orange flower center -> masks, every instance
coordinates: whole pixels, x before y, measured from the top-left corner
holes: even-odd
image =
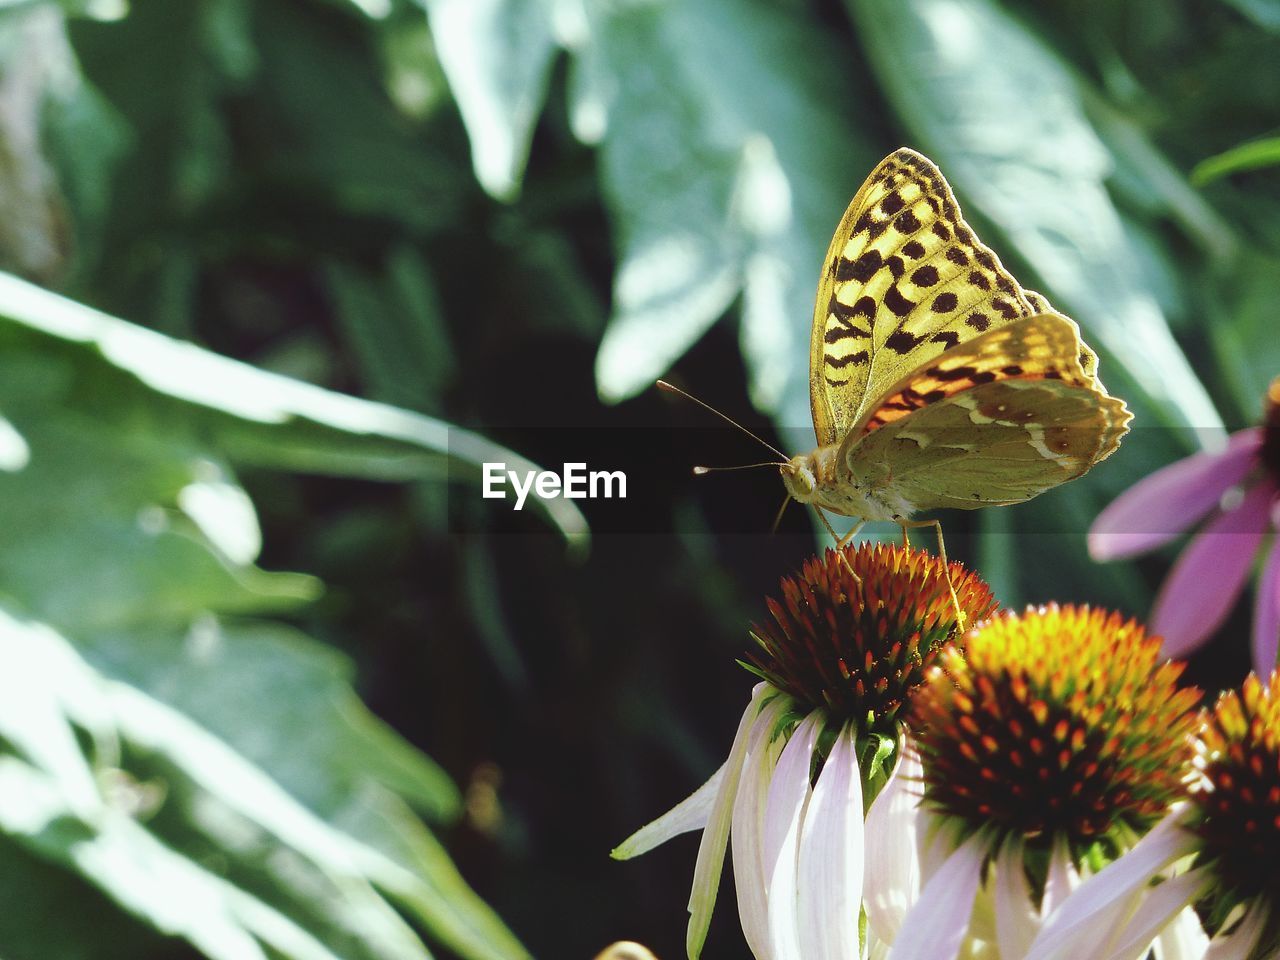
[[[1068,841],[1076,857],[1121,825],[1141,831],[1161,816],[1181,791],[1190,766],[1198,690],[1176,687],[1183,665],[1159,662],[1160,638],[1149,637],[1137,622],[1087,607],[1049,606],[1017,615],[1005,614],[971,632],[960,646],[945,648],[925,685],[915,695],[910,720],[925,765],[925,800],[934,810],[965,821],[973,830],[993,825],[1000,834],[1049,843],[1056,836]]]
[[[863,732],[891,732],[909,691],[922,681],[939,648],[957,632],[956,611],[947,586],[947,566],[929,552],[882,544],[863,544],[807,561],[799,575],[781,580],[782,600],[767,600],[773,622],[754,626],[752,635],[758,646],[743,666],[811,708],[822,708],[839,720],[854,720]],[[997,606],[986,583],[958,564],[950,564],[950,577],[968,623],[975,623],[990,615]]]
[[[1265,894],[1274,907],[1280,907],[1280,876],[1275,867],[1280,861],[1280,672],[1275,672],[1265,686],[1254,674],[1248,677],[1239,692],[1224,693],[1203,724],[1200,747],[1206,788],[1192,794],[1202,816],[1194,827],[1203,840],[1201,862],[1213,861],[1228,903]]]

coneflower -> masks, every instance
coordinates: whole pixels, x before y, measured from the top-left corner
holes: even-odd
[[[636,856],[685,831],[703,830],[691,893],[687,948],[690,959],[699,956],[709,927],[725,851],[731,842],[738,907],[744,935],[757,960],[851,960],[861,954],[860,916],[864,875],[864,808],[894,778],[899,717],[913,687],[922,682],[941,647],[959,631],[945,565],[927,552],[885,545],[863,545],[809,560],[798,575],[781,581],[781,599],[767,602],[772,621],[752,629],[757,648],[743,664],[761,679],[742,718],[727,761],[695,794],[624,842],[612,855],[621,860]],[[957,563],[948,572],[967,623],[989,616],[996,606],[987,586]]]
[[[868,917],[878,938],[892,942],[891,960],[951,960],[983,940],[1004,960],[1024,957],[1044,920],[1077,884],[1081,868],[1095,869],[1129,847],[1181,797],[1192,770],[1195,690],[1177,688],[1181,665],[1160,662],[1160,642],[1132,620],[1087,607],[1049,606],[994,618],[943,650],[928,679],[914,694],[908,723],[923,766],[914,834],[931,840],[928,850],[902,841],[879,854],[893,860],[917,858],[924,883],[918,898],[900,924],[869,907]],[[912,804],[901,804],[900,822],[883,826],[889,837],[904,836]],[[1101,959],[1101,955],[1064,941],[1062,956]],[[873,871],[888,868],[870,861]]]
[[[1280,673],[1273,672],[1266,684],[1251,674],[1239,690],[1225,693],[1201,722],[1197,746],[1200,776],[1185,802],[1129,853],[1080,886],[1047,923],[1032,955],[1037,960],[1076,956],[1059,948],[1063,936],[1079,939],[1106,920],[1108,899],[1136,904],[1110,940],[1137,944],[1184,914],[1188,904],[1199,903],[1211,936],[1207,955],[1216,960],[1276,960],[1280,955],[1280,838]],[[1191,860],[1192,868],[1172,879],[1163,878],[1170,865]]]

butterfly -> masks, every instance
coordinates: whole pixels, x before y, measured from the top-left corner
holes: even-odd
[[[1051,307],[1044,296],[1022,287],[964,220],[950,186],[931,160],[905,147],[889,155],[873,170],[846,210],[828,250],[818,285],[810,347],[810,401],[817,448],[778,463],[789,498],[814,506],[834,537],[823,510],[862,522],[892,520],[906,527],[933,525],[938,521],[911,522],[914,513],[944,508],[969,509],[1022,502],[1085,473],[1116,450],[1132,416],[1122,401],[1109,395],[1097,377],[1098,356],[1082,342],[1077,324]]]

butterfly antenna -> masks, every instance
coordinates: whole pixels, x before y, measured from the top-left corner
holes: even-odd
[[[662,380],[658,380],[656,385],[661,389],[682,396],[721,418],[744,433],[751,437],[785,461],[789,459],[785,454],[730,417],[701,400],[693,396],[682,389]]]
[[[764,467],[785,467],[789,464],[770,461],[744,465],[722,466],[695,466],[693,469],[693,475],[700,476],[715,472],[724,472],[742,470]]]

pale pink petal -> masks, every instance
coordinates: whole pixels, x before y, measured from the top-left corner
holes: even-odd
[[[1172,863],[1195,850],[1195,839],[1181,827],[1186,808],[1177,808],[1163,819],[1130,850],[1096,874],[1087,879],[1056,909],[1046,918],[1035,940],[1023,960],[1072,960],[1083,957],[1096,957],[1110,937],[1114,922],[1129,913],[1129,907],[1153,879]]]
[[[922,880],[920,841],[923,832],[922,813],[919,806],[922,795],[922,766],[918,755],[909,740],[904,740],[895,770],[870,807],[866,821],[866,875],[864,903],[869,925],[882,940],[892,944],[909,909],[918,898]]]
[[[1040,919],[1032,901],[1030,888],[1023,864],[1023,846],[1020,841],[1010,840],[1004,845],[996,859],[993,881],[996,939],[1001,957],[1015,958],[1023,956],[1029,948],[1037,933]]]
[[[779,697],[769,702],[760,712],[751,732],[733,808],[730,837],[735,885],[740,922],[745,939],[757,960],[774,960],[768,948],[769,936],[766,875],[764,868],[764,828],[766,801],[774,768],[782,748],[773,735],[778,722],[789,705],[789,701]]]
[[[765,682],[754,686],[751,700],[741,718],[699,846],[688,908],[690,915],[686,938],[686,949],[690,960],[697,960],[705,942],[717,896],[724,857],[728,843],[734,803],[750,736],[765,698],[777,691]]]
[[[942,864],[929,880],[895,940],[889,955],[889,960],[955,960],[964,942],[979,885],[988,839],[979,833],[971,837]]]
[[[1081,881],[1071,857],[1069,847],[1065,840],[1060,837],[1055,840],[1052,851],[1040,908],[1040,918],[1046,917],[1054,910],[1079,886]]]
[[[1255,463],[1263,435],[1260,427],[1233,433],[1223,451],[1197,454],[1158,470],[1137,483],[1106,507],[1092,525],[1088,539],[1089,555],[1100,561],[1122,558],[1152,550],[1182,533],[1216,507],[1226,490],[1242,482]]]
[[[839,734],[818,778],[802,823],[799,852],[797,918],[801,955],[805,960],[849,960],[859,955],[859,924],[864,868],[864,828],[861,783],[854,732],[847,729]]]
[[[1217,517],[1194,538],[1178,559],[1158,594],[1151,617],[1151,630],[1164,638],[1163,656],[1180,658],[1195,649],[1223,623],[1242,589],[1266,530],[1273,491],[1269,484],[1261,484],[1247,491],[1238,507]]]
[[[1147,956],[1154,941],[1213,882],[1205,867],[1164,881],[1143,896],[1137,908],[1114,933],[1104,953],[1097,960],[1142,960]]]
[[[1159,960],[1203,960],[1209,945],[1209,940],[1193,907],[1187,906],[1156,940]]]
[[[1206,955],[1204,960],[1247,960],[1252,957],[1253,951],[1265,929],[1268,913],[1266,909],[1254,903],[1234,930],[1228,936],[1215,936]]]
[[[800,960],[797,908],[799,841],[802,822],[811,797],[810,776],[811,761],[824,720],[822,712],[814,711],[804,719],[792,734],[779,760],[767,797],[764,842],[764,867],[769,903],[768,929],[773,960]]]
[[[1276,668],[1278,651],[1280,644],[1280,535],[1276,535],[1257,585],[1253,629],[1253,662],[1255,672],[1264,679]]]

